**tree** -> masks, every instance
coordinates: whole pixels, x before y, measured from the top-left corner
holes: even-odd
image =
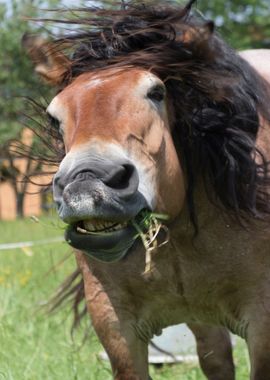
[[[14,148],[14,141],[21,140],[26,122],[25,110],[27,102],[26,97],[32,98],[36,100],[49,96],[49,89],[42,85],[38,77],[34,75],[32,66],[29,59],[21,46],[21,39],[23,34],[29,30],[29,24],[23,21],[23,15],[38,17],[37,10],[41,5],[48,6],[48,2],[36,0],[12,0],[8,7],[4,4],[0,4],[0,25],[1,29],[0,40],[0,65],[1,67],[0,74],[0,176],[1,180],[9,181],[15,193],[17,201],[17,215],[22,218],[23,214],[24,195],[27,191],[28,182],[26,179],[36,175],[41,169],[41,164],[30,157],[36,148],[37,142],[35,138],[28,138],[27,145],[28,143],[29,156],[26,160],[26,164],[22,166],[18,155]],[[33,23],[32,28],[35,27],[35,33],[39,30]]]

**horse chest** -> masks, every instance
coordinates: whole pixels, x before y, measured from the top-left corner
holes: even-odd
[[[146,340],[151,338],[152,334],[158,334],[162,328],[174,324],[185,322],[197,322],[221,324],[243,336],[247,323],[247,309],[257,296],[261,288],[268,286],[266,272],[270,265],[269,261],[265,260],[265,253],[268,249],[266,242],[256,240],[256,244],[244,233],[233,238],[228,228],[228,237],[223,230],[221,239],[220,234],[213,226],[212,230],[202,231],[199,239],[193,241],[180,234],[176,237],[172,236],[171,242],[152,255],[152,271],[150,275],[144,275],[145,265],[145,250],[138,244],[126,258],[118,263],[107,265],[90,260],[89,265],[90,269],[97,279],[99,284],[95,286],[94,292],[101,290],[107,297],[108,310],[113,309],[120,318],[131,323],[132,327],[141,338]],[[254,274],[254,267],[258,268]]]
[[[129,255],[129,257],[121,262],[107,266],[91,261],[90,266],[92,271],[98,279],[103,291],[108,296],[108,301],[124,320],[132,319],[134,328],[142,336],[146,335],[149,339],[151,334],[156,334],[163,328],[170,325],[184,322],[188,322],[198,320],[195,316],[197,309],[206,310],[209,315],[210,308],[214,314],[214,307],[209,305],[208,288],[212,285],[201,286],[201,279],[205,277],[205,284],[207,283],[207,279],[204,274],[204,269],[197,265],[195,270],[193,263],[186,263],[176,250],[176,247],[170,244],[153,255],[151,273],[147,275],[144,274],[145,264],[145,254],[143,250],[137,249]],[[194,267],[190,270],[190,265]]]

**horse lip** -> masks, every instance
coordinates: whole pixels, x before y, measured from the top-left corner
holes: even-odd
[[[65,239],[73,248],[78,249],[82,251],[87,255],[99,261],[106,262],[113,262],[118,261],[124,257],[135,242],[137,236],[137,232],[134,227],[130,225],[120,230],[103,234],[97,234],[93,233],[89,234],[82,234],[77,232],[77,224],[73,224],[68,227],[65,234]]]
[[[131,222],[131,220],[126,220],[127,225],[121,229],[102,233],[86,231],[85,233],[80,233],[78,230],[79,225],[84,221],[77,222],[69,225],[66,231],[65,236],[66,241],[74,248],[82,251],[87,255],[99,261],[106,262],[115,262],[121,260],[128,252],[135,242],[138,237],[138,232]],[[137,215],[141,213],[144,208],[142,208]]]

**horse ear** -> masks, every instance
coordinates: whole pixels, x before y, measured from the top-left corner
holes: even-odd
[[[201,26],[188,26],[187,29],[183,30],[181,35],[179,38],[180,41],[186,44],[198,44],[202,42],[207,41],[213,33],[215,27],[214,22],[210,21],[205,24]]]
[[[62,81],[68,70],[70,66],[70,62],[68,58],[62,53],[57,45],[47,41],[43,37],[39,36],[31,35],[26,33],[22,38],[22,45],[30,57],[35,67],[35,71],[48,83],[52,85],[59,85]]]

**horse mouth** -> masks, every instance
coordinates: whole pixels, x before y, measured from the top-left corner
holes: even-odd
[[[125,229],[128,226],[129,222],[126,222],[118,223],[110,221],[94,219],[88,219],[90,220],[85,220],[78,223],[77,223],[76,227],[77,231],[78,234],[89,235],[95,234],[104,235],[116,232],[117,231]]]
[[[98,219],[87,219],[75,223],[68,226],[65,235],[66,241],[73,247],[83,252],[88,256],[102,262],[116,262],[122,259],[133,245],[138,236],[138,232],[133,224],[133,219],[120,222]],[[134,218],[138,221],[138,215]]]

